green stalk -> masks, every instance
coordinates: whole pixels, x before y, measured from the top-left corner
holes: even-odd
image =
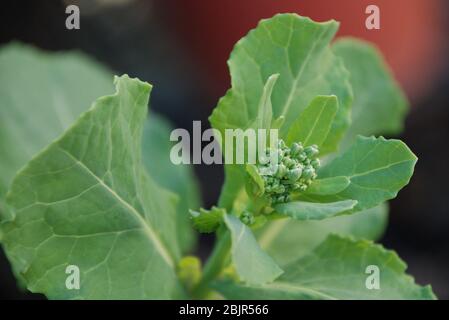
[[[225,266],[230,250],[231,246],[231,242],[230,233],[228,229],[224,229],[220,236],[217,240],[218,242],[214,247],[213,251],[211,255],[208,259],[204,267],[202,277],[200,281],[197,285],[193,290],[192,295],[197,299],[201,299],[205,298],[210,291],[209,285],[221,272]]]

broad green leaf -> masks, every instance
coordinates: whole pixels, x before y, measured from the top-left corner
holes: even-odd
[[[290,128],[287,135],[286,142],[289,145],[295,142],[301,142],[306,146],[315,144],[320,148],[328,136],[330,130],[338,108],[338,101],[336,96],[317,96],[310,104],[300,115]]]
[[[339,25],[334,21],[319,23],[294,14],[279,14],[270,19],[262,20],[258,26],[236,44],[228,62],[230,69],[232,87],[220,101],[209,119],[213,127],[221,132],[224,137],[224,129],[247,128],[257,118],[259,105],[267,79],[274,74],[280,75],[273,89],[271,99],[274,119],[284,119],[280,132],[281,138],[286,135],[291,125],[317,95],[335,95],[338,99],[339,107],[329,135],[320,151],[327,153],[336,149],[338,143],[350,121],[349,111],[352,98],[352,94],[348,79],[349,75],[340,59],[334,56],[329,45]],[[234,165],[226,165],[226,177],[219,204],[220,206],[230,209],[234,200],[243,186],[242,170]]]
[[[348,187],[350,183],[350,181],[347,177],[339,176],[338,177],[334,177],[322,179],[318,179],[314,180],[304,193],[307,194],[325,195],[329,195],[336,194],[342,191]]]
[[[274,74],[269,77],[266,82],[263,89],[262,95],[260,99],[259,104],[257,111],[258,112],[256,118],[250,127],[256,129],[270,129],[272,120],[272,106],[271,97],[274,86],[280,74]]]
[[[436,299],[429,285],[424,287],[415,284],[414,279],[405,273],[406,267],[405,263],[399,258],[395,252],[387,250],[380,246],[366,240],[355,240],[334,235],[331,235],[311,253],[287,266],[284,273],[274,282],[262,285],[237,284],[230,281],[218,283],[215,288],[228,299],[352,299]],[[373,265],[379,269],[379,289],[368,289],[366,284],[370,275],[366,269]]]
[[[304,221],[285,219],[272,221],[256,232],[257,238],[261,247],[269,253],[280,266],[282,266],[299,258],[308,253],[320,243],[331,233],[335,233],[352,236],[361,239],[377,240],[382,236],[387,225],[388,207],[386,202],[376,207],[349,215],[339,216],[317,221]]]
[[[345,200],[343,201],[334,202],[330,203],[318,203],[298,201],[289,202],[276,205],[274,208],[276,212],[290,217],[297,220],[320,220],[332,217],[341,214],[345,213],[353,209],[357,203],[357,201],[349,200]]]
[[[170,133],[172,129],[172,125],[161,116],[152,113],[144,127],[143,140],[143,162],[150,175],[155,181],[159,185],[169,190],[178,195],[179,199],[177,207],[177,229],[178,241],[182,252],[190,252],[196,242],[196,234],[192,228],[189,213],[189,209],[198,209],[201,202],[199,188],[193,172],[193,167],[188,165],[174,165],[170,160],[170,150],[174,143],[169,140]]]
[[[0,217],[8,218],[4,197],[14,175],[23,166],[39,151],[55,139],[86,110],[97,97],[110,93],[114,88],[112,84],[113,73],[79,52],[47,53],[23,44],[14,43],[0,48],[0,132],[0,148],[7,151],[0,158]],[[168,160],[171,144],[169,140],[170,126],[162,117],[152,115],[145,124],[143,140],[143,161],[147,169],[158,184],[179,195],[177,230],[180,245],[183,253],[191,249],[196,240],[189,219],[188,208],[199,208],[199,194],[197,185],[189,166],[175,166]]]
[[[7,202],[14,210],[15,220],[3,223],[3,245],[16,270],[21,273],[30,291],[43,293],[50,298],[118,299],[173,298],[184,298],[184,292],[177,278],[175,269],[179,254],[176,236],[174,195],[156,185],[146,173],[141,161],[141,136],[147,113],[147,107],[151,85],[125,76],[115,79],[116,94],[97,99],[91,109],[82,115],[72,127],[35,157],[16,176],[7,197]],[[65,285],[66,277],[65,269],[69,265],[76,265],[80,271],[80,290],[67,290]]]
[[[354,94],[354,100],[352,108],[352,123],[348,130],[345,138],[346,142],[352,141],[358,134],[367,136],[371,135],[388,134],[396,134],[402,131],[404,119],[408,108],[408,103],[404,94],[384,61],[381,53],[372,45],[366,42],[350,38],[341,38],[335,42],[332,48],[335,54],[343,59],[345,66],[350,73],[350,81]]]
[[[46,53],[27,45],[13,43],[0,48],[0,149],[4,150],[0,158],[0,214],[6,215],[4,198],[15,173],[30,160],[36,153],[62,134],[97,97],[108,93],[113,90],[111,73],[79,52],[67,53]]]
[[[396,197],[398,191],[407,185],[412,175],[417,158],[403,142],[398,140],[387,140],[383,137],[377,138],[372,137],[368,138],[359,136],[356,140],[354,144],[341,155],[325,166],[318,173],[318,177],[323,178],[342,176],[347,177],[350,181],[350,185],[338,194],[325,196],[311,195],[306,195],[302,198],[322,202],[332,202],[345,199],[351,199],[359,201],[354,210],[358,211],[376,206],[385,201]]]
[[[274,118],[285,116],[285,121],[281,131],[284,136],[293,122],[317,95],[336,95],[339,100],[340,106],[330,135],[325,145],[331,150],[335,150],[336,143],[349,124],[349,107],[352,99],[350,86],[348,82],[348,73],[339,58],[336,58],[329,48],[329,44],[338,28],[338,24],[334,21],[318,23],[306,18],[293,14],[280,14],[268,19],[262,20],[256,28],[250,32],[236,44],[228,63],[230,68],[232,87],[220,101],[210,119],[214,127],[221,130],[227,128],[246,128],[251,120],[255,119],[258,112],[259,102],[267,79],[274,74],[279,74],[279,78],[273,90],[272,96],[273,114]]]
[[[222,223],[226,212],[223,208],[212,207],[209,211],[201,208],[197,211],[191,210],[190,212],[193,225],[198,232],[205,233],[210,233],[215,232]]]
[[[227,214],[224,218],[225,223],[231,234],[231,244],[232,259],[239,277],[243,282],[250,284],[262,284],[270,282],[276,279],[283,272],[266,252],[264,252],[259,246],[251,230],[236,217],[232,215]]]

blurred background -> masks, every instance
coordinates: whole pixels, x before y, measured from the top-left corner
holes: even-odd
[[[430,283],[440,299],[449,299],[449,153],[448,149],[449,133],[449,18],[449,1],[441,0],[244,0],[223,0],[219,1],[201,0],[178,1],[172,0],[52,0],[30,1],[3,1],[0,16],[0,45],[16,40],[35,45],[40,48],[55,51],[74,49],[82,51],[104,64],[119,74],[126,73],[151,83],[157,88],[152,95],[152,108],[169,118],[175,126],[191,130],[193,120],[203,120],[203,130],[208,117],[218,100],[229,86],[230,81],[226,61],[235,42],[256,26],[259,20],[281,12],[295,12],[318,21],[333,19],[342,22],[338,36],[351,35],[373,42],[378,46],[410,99],[411,107],[404,132],[400,136],[418,156],[419,160],[412,181],[391,204],[390,224],[381,242],[388,248],[394,248],[409,265],[409,271],[420,285]],[[204,208],[216,203],[223,178],[222,167],[199,165],[194,167],[201,186]],[[19,290],[6,259],[0,249],[0,299],[38,299],[43,297]],[[66,30],[65,25],[65,7],[70,4],[78,4],[81,14],[81,30]],[[365,26],[365,9],[370,3],[379,6],[381,13],[381,30],[367,30]],[[201,254],[206,256],[212,243],[211,238],[205,237],[199,248]]]

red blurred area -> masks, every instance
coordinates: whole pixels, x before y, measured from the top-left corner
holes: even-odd
[[[308,16],[317,21],[333,19],[341,22],[339,36],[351,35],[373,42],[381,49],[396,76],[412,99],[417,99],[427,92],[435,81],[437,72],[444,60],[443,44],[445,40],[443,30],[444,16],[447,5],[441,0],[379,0],[375,1],[357,0],[236,0],[215,1],[204,0],[191,0],[187,1],[164,2],[163,6],[170,6],[170,23],[173,22],[181,40],[188,46],[199,64],[210,77],[211,90],[215,94],[222,94],[229,86],[229,78],[226,62],[234,43],[257,25],[260,19],[270,17],[277,13],[294,12],[304,16]],[[365,26],[365,8],[371,4],[375,4],[380,8],[381,18],[381,30],[367,30]]]

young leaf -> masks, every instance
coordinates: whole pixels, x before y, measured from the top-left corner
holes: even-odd
[[[250,123],[240,128],[245,129],[249,128],[256,129],[264,129],[268,130],[271,128],[272,116],[272,110],[271,95],[275,84],[278,78],[279,74],[272,74],[267,80],[263,88],[263,91],[258,106],[256,118]],[[240,191],[244,184],[245,170],[241,165],[229,164],[225,168],[226,176],[223,188],[220,195],[219,206],[224,207],[229,210],[232,210],[232,204]],[[228,91],[227,95],[220,100],[226,100],[228,96],[232,100],[232,95],[231,91]],[[281,118],[274,121],[275,126],[284,118]],[[227,137],[224,133],[225,128],[221,128],[222,137]],[[226,143],[222,143],[223,154],[226,152],[225,147]],[[231,128],[239,128],[231,126]],[[217,109],[217,115],[219,112]]]
[[[251,284],[263,284],[268,283],[276,279],[283,272],[272,259],[271,257],[260,248],[251,230],[236,217],[232,215],[226,214],[224,218],[225,223],[231,234],[232,248],[232,260],[240,279],[246,283]]]
[[[354,94],[354,100],[352,108],[352,123],[346,135],[345,140],[347,143],[353,141],[358,134],[366,136],[384,134],[396,134],[402,131],[404,119],[408,108],[408,103],[404,94],[383,59],[382,55],[379,50],[369,43],[351,38],[341,38],[335,42],[332,48],[335,54],[343,59],[345,66],[350,73],[350,81]]]
[[[249,184],[248,182],[249,187],[246,189],[251,188],[251,190],[249,190],[248,194],[253,195],[253,194],[258,196],[263,194],[264,192],[265,185],[264,181],[260,175],[256,166],[251,164],[247,164],[249,165],[246,165],[246,172],[248,173],[250,180]]]
[[[176,262],[179,257],[176,238],[174,196],[161,188],[149,178],[141,163],[141,135],[147,112],[147,107],[151,86],[125,75],[115,79],[117,93],[113,95],[99,98],[88,112],[84,113],[74,125],[33,159],[15,178],[7,197],[8,204],[14,209],[16,219],[2,224],[3,236],[2,241],[8,256],[26,281],[29,290],[43,293],[50,298],[101,298],[134,299],[157,298],[184,298],[184,292],[176,276]],[[68,264],[80,268],[80,290],[67,290],[65,284],[67,275],[65,271]]]
[[[330,233],[336,233],[361,239],[376,240],[382,236],[387,226],[388,208],[387,204],[384,203],[376,207],[349,215],[343,215],[321,220],[312,220],[304,221],[289,219],[284,219],[272,221],[261,229],[256,231],[257,238],[262,248],[269,253],[281,267],[307,254],[323,241]]]
[[[285,120],[285,117],[283,116],[279,116],[279,117],[273,120],[271,126],[272,129],[280,129],[282,126]]]
[[[84,112],[97,97],[108,93],[113,90],[111,73],[79,52],[73,53],[46,53],[27,45],[17,43],[13,43],[0,48],[0,149],[4,150],[0,158],[0,214],[6,218],[4,197],[16,172],[23,166],[39,151],[55,139]]]
[[[263,89],[262,95],[259,102],[258,111],[256,118],[250,126],[251,128],[258,129],[270,129],[272,120],[272,106],[271,97],[274,86],[280,74],[274,74],[269,77],[266,82]]]
[[[215,232],[222,223],[226,211],[222,208],[212,207],[211,210],[206,210],[202,208],[199,209],[199,212],[192,210],[190,211],[193,224],[196,230],[202,233],[208,233]]]
[[[215,288],[228,299],[380,299],[436,299],[430,286],[422,287],[414,283],[413,278],[405,274],[406,264],[399,258],[395,252],[386,250],[382,247],[364,239],[358,241],[334,235],[332,235],[310,254],[290,264],[285,268],[285,272],[275,282],[263,285],[237,284],[229,281],[218,283]],[[367,286],[370,274],[366,272],[369,266],[377,266],[379,273],[379,289],[374,289]]]
[[[350,181],[347,177],[340,176],[334,177],[314,180],[310,186],[306,189],[305,194],[327,195],[331,195],[336,194],[342,191],[348,187],[350,183]]]
[[[351,200],[346,200],[342,201],[328,203],[319,203],[296,201],[285,203],[279,204],[274,207],[276,212],[281,214],[286,215],[298,220],[320,220],[338,215],[349,211],[353,209],[357,203],[357,201]]]
[[[332,126],[336,114],[338,109],[338,101],[336,96],[317,96],[300,115],[291,126],[287,134],[286,143],[290,145],[295,142],[301,141],[305,147],[314,144],[320,148],[326,139]]]
[[[412,175],[417,158],[404,143],[398,140],[387,140],[382,137],[378,138],[371,137],[367,138],[359,136],[353,145],[341,155],[324,167],[318,173],[318,177],[323,178],[341,176],[345,176],[351,181],[349,186],[337,194],[328,196],[306,195],[302,198],[322,202],[331,202],[346,199],[358,200],[358,205],[353,209],[357,211],[373,207],[385,201],[396,197],[398,191],[408,183]]]

